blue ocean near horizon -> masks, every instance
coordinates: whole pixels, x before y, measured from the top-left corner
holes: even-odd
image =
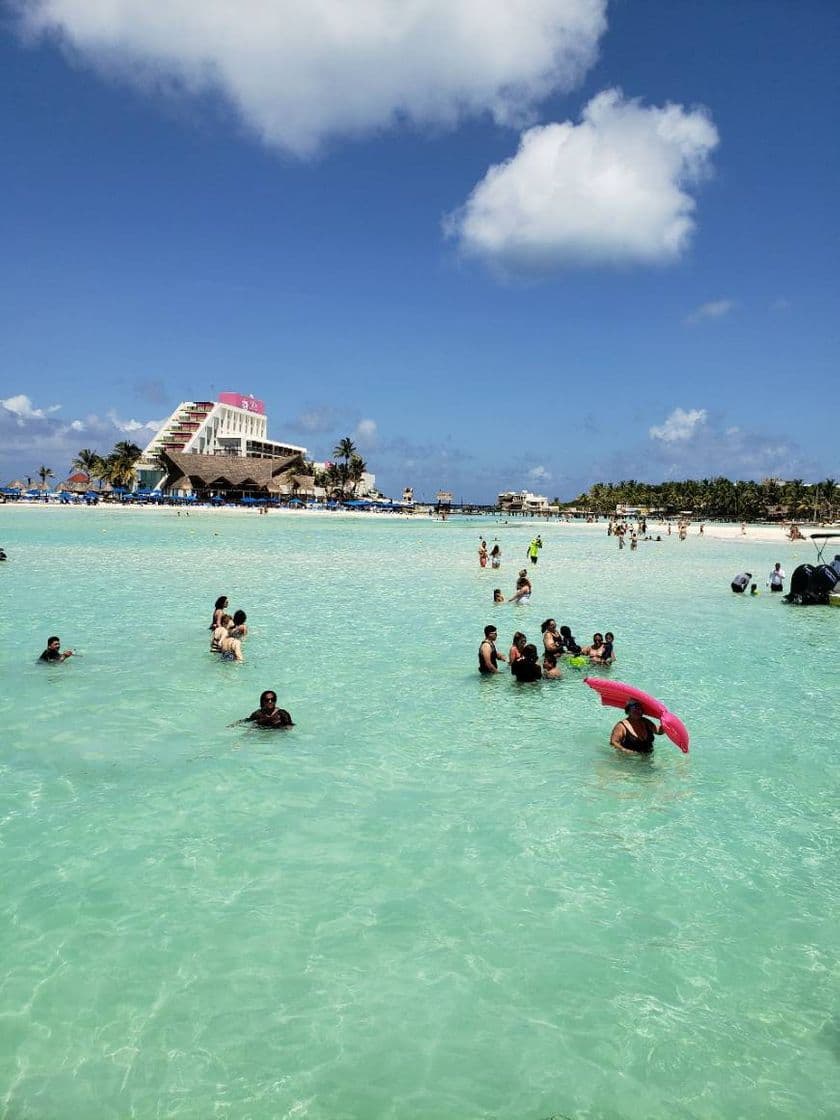
[[[0,1119],[25,1120],[147,1118],[528,1118],[826,1118],[840,1115],[838,751],[840,611],[788,607],[763,587],[776,559],[788,570],[814,558],[812,545],[670,537],[619,552],[602,527],[538,525],[544,541],[529,605],[491,604],[493,587],[511,593],[535,525],[495,521],[321,517],[0,507],[3,603],[0,841],[4,872],[0,956]],[[538,642],[543,618],[569,624],[579,640],[613,629],[618,660],[611,674],[656,694],[686,721],[693,739],[689,756],[659,738],[653,758],[621,758],[606,745],[618,712],[604,707],[573,668],[562,681],[519,687],[507,673],[481,680],[476,655],[484,624],[496,623],[503,652],[516,628]],[[223,593],[249,613],[244,665],[220,663],[207,650],[213,600]],[[273,687],[298,726],[282,735],[229,724],[255,709],[262,689]],[[81,654],[58,667],[35,663],[50,633]],[[501,572],[477,567],[479,534],[503,547]],[[744,567],[756,573],[762,596],[732,596],[728,581]]]

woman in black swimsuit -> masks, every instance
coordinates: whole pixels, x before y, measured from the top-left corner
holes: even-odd
[[[625,707],[626,718],[620,721],[613,729],[610,740],[610,745],[616,749],[631,753],[648,754],[652,753],[654,737],[663,733],[661,726],[657,728],[650,720],[643,716],[640,702],[631,699]]]

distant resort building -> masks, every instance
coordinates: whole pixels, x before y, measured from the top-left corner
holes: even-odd
[[[402,499],[402,504],[409,506],[413,506],[414,502],[414,492],[413,487],[408,486],[404,488]]]
[[[250,496],[261,497],[303,494],[314,497],[314,478],[307,473],[306,448],[268,438],[265,404],[251,396],[223,392],[217,401],[182,402],[147,445],[135,467],[141,488],[176,494],[192,493],[201,499],[217,495],[227,498]]]
[[[497,500],[497,507],[501,512],[510,513],[537,514],[547,514],[559,512],[559,507],[550,503],[547,497],[523,490],[521,491],[506,491],[499,494]]]

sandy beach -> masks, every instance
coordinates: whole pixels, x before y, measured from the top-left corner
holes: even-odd
[[[101,503],[94,507],[73,504],[45,503],[37,501],[16,501],[0,506],[0,517],[4,510],[24,510],[41,513],[52,510],[75,511],[82,517],[91,508],[104,512],[165,515],[170,517],[257,518],[264,516],[301,519],[362,520],[380,520],[413,522],[432,521],[462,526],[473,519],[467,516],[454,514],[445,519],[420,512],[408,513],[353,510],[331,510],[272,508],[267,515],[260,515],[257,509],[232,506],[218,507],[199,504],[188,509],[165,506]],[[698,537],[703,524],[703,537],[714,540],[777,543],[781,546],[802,544],[809,541],[812,533],[840,531],[840,524],[829,525],[802,521],[797,523],[806,541],[788,539],[789,523],[747,523],[743,531],[740,523],[705,521],[696,521],[689,524],[688,537]],[[590,522],[533,517],[508,517],[500,515],[475,516],[475,525],[482,525],[488,533],[491,528],[533,528],[541,532],[574,530],[594,534],[606,534],[607,521]],[[667,522],[648,521],[648,535],[665,537],[669,534]],[[671,536],[677,536],[676,524],[671,522]]]

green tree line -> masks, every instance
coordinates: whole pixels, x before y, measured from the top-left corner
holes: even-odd
[[[760,481],[733,481],[722,476],[710,479],[672,481],[656,484],[627,479],[616,483],[596,483],[571,502],[563,504],[600,514],[613,514],[617,505],[633,506],[675,514],[685,511],[707,518],[739,520],[833,520],[840,498],[835,480],[829,478],[809,486],[801,479],[785,481],[769,478]]]

